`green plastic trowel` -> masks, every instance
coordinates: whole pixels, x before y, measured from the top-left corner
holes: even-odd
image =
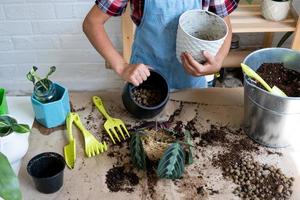
[[[67,132],[67,137],[69,141],[69,144],[65,145],[64,148],[64,155],[67,166],[71,169],[75,168],[74,167],[75,162],[76,158],[76,142],[72,134],[72,126],[74,119],[73,115],[70,113],[69,113],[66,120]]]
[[[257,73],[248,66],[246,64],[242,63],[241,62],[241,66],[244,73],[251,78],[255,79],[256,80],[262,84],[266,89],[268,91],[273,94],[278,96],[287,97],[287,96],[283,91],[278,88],[279,87],[274,86],[271,88]]]

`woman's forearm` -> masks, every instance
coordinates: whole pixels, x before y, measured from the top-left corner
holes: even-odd
[[[107,20],[111,17],[104,13],[95,5],[90,11],[86,17],[83,23],[83,30],[90,42],[94,47],[104,58],[116,72],[117,74],[121,74],[123,70],[125,62],[125,61],[118,51],[115,48],[109,38],[104,28],[104,25]]]
[[[224,17],[224,19],[228,27],[228,34],[224,41],[223,45],[221,47],[216,56],[216,60],[222,65],[222,64],[230,49],[232,37],[232,29],[230,20],[229,16],[225,16],[227,17]]]

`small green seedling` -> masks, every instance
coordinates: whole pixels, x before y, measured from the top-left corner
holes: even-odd
[[[42,78],[37,75],[36,72],[39,69],[35,66],[34,65],[30,71],[29,71],[27,75],[27,79],[31,81],[34,85],[39,82],[44,88],[47,91],[49,88],[49,79],[48,79],[50,75],[54,73],[56,71],[56,67],[54,66],[50,67],[50,69],[45,78]]]

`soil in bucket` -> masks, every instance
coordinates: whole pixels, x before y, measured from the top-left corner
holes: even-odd
[[[292,97],[300,97],[300,73],[298,72],[284,67],[283,63],[264,63],[258,68],[257,72],[270,86],[271,88],[275,85],[279,88],[284,92],[285,92],[287,96]],[[265,89],[260,83],[256,83],[260,88]]]

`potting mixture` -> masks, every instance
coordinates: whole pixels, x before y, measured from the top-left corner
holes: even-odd
[[[148,107],[159,105],[159,102],[160,104],[162,100],[161,93],[159,90],[148,87],[137,87],[132,90],[132,96],[135,101],[139,104]]]
[[[237,129],[212,123],[208,118],[205,123],[210,124],[208,129],[204,130],[198,119],[201,105],[196,103],[172,101],[179,106],[169,117],[166,121],[150,121],[134,122],[127,125],[131,132],[138,129],[146,128],[153,131],[164,130],[175,131],[181,138],[184,130],[190,130],[194,145],[193,151],[195,163],[186,169],[189,173],[184,173],[183,179],[170,181],[177,186],[184,195],[183,199],[207,199],[209,195],[216,195],[220,193],[219,190],[209,186],[209,180],[204,180],[211,177],[204,177],[205,168],[209,168],[210,165],[221,170],[224,178],[237,184],[231,193],[243,199],[288,199],[292,193],[293,178],[285,176],[280,169],[272,165],[265,165],[254,160],[253,154],[280,155],[280,153],[274,152],[253,143],[245,134],[242,129]],[[113,146],[108,154],[109,157],[115,159],[115,166],[106,172],[106,183],[109,190],[113,192],[123,191],[131,193],[135,190],[135,185],[145,181],[147,182],[147,191],[152,199],[158,199],[165,198],[157,190],[159,183],[159,179],[156,174],[157,162],[149,161],[148,169],[145,173],[133,168],[130,157],[128,143]],[[197,107],[195,117],[189,121],[183,121],[180,117],[185,107]],[[208,159],[209,162],[203,160],[203,156],[209,147],[217,148],[222,147],[229,150],[212,154],[212,157],[204,158],[204,160]],[[91,132],[99,130],[99,126],[95,124],[98,120],[94,119],[94,115],[90,113],[88,122]],[[196,178],[190,175],[194,170],[197,175]],[[101,138],[108,141],[105,133],[103,133],[105,136]],[[163,138],[156,142],[165,142]],[[150,148],[146,146],[146,153]]]
[[[288,69],[284,67],[283,63],[264,63],[258,68],[257,72],[270,86],[271,87],[276,86],[286,93],[287,96],[294,97],[300,97],[300,73],[296,71]],[[263,89],[265,89],[262,85],[258,83],[258,86],[262,88]]]

